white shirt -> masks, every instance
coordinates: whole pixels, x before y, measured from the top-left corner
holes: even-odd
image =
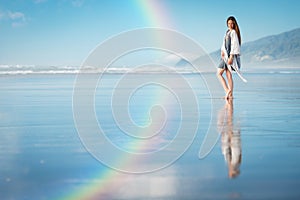
[[[230,31],[231,45],[231,49],[230,54],[237,55],[235,54],[240,54],[240,46],[237,34],[235,30],[234,29]],[[225,53],[225,55],[227,54],[226,51],[225,44],[225,40],[226,34],[225,34],[223,42],[221,49],[221,51]]]

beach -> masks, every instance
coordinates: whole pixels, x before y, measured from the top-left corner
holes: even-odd
[[[114,121],[119,110],[117,106],[111,106],[111,94],[122,74],[110,74],[102,76],[95,91],[95,114],[102,130],[112,142],[120,149],[130,153],[154,153],[169,146],[170,141],[177,140],[176,146],[169,149],[167,153],[155,160],[144,159],[139,164],[149,170],[144,173],[130,173],[129,169],[139,167],[138,162],[127,157],[118,158],[107,149],[102,149],[104,154],[114,157],[117,170],[109,166],[109,162],[103,163],[84,142],[78,125],[74,119],[74,86],[76,82],[76,74],[30,74],[0,75],[0,189],[1,199],[299,199],[300,171],[300,134],[299,130],[300,118],[300,82],[298,71],[275,71],[260,73],[244,73],[249,83],[244,83],[234,74],[234,100],[227,101],[221,98],[213,98],[215,108],[211,109],[212,99],[202,79],[196,74],[186,74],[182,75],[189,84],[187,88],[180,84],[173,84],[174,92],[154,83],[148,87],[141,87],[133,93],[131,98],[123,98],[121,94],[131,94],[126,85],[122,85],[119,95],[119,106],[129,102],[129,110],[133,124],[143,128],[149,124],[149,108],[154,105],[163,104],[165,117],[169,117],[163,129],[152,128],[159,131],[153,136],[149,131],[142,142],[127,135],[123,136],[121,126],[129,122],[125,120],[118,124]],[[199,158],[199,152],[207,134],[208,127],[218,137],[216,143],[204,158]],[[179,82],[172,74],[156,74],[140,75],[131,80],[153,79],[171,83]],[[196,112],[185,108],[192,104],[188,102],[179,107],[181,96],[176,94],[178,90],[182,96],[194,94],[197,103]],[[169,155],[173,156],[180,144],[187,145],[184,152],[167,163],[161,164]],[[182,126],[186,126],[186,138],[178,134],[182,140],[176,139],[176,130]],[[218,83],[214,73],[205,75]],[[199,117],[194,133],[194,119],[198,113]],[[86,116],[86,126],[89,126],[89,118]],[[188,93],[187,89],[191,89],[193,93]],[[180,111],[187,112],[181,116]],[[111,113],[112,109],[116,109],[115,113]],[[133,129],[129,125],[128,132]],[[164,134],[159,136],[161,130]],[[156,122],[154,117],[151,122]],[[102,141],[98,141],[100,146]]]

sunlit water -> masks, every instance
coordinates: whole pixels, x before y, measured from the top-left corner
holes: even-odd
[[[300,118],[300,80],[297,74],[245,74],[248,84],[243,83],[235,75],[235,99],[230,103],[221,98],[215,99],[217,110],[211,122],[211,99],[204,83],[198,75],[183,75],[192,87],[197,99],[200,117],[198,130],[192,144],[176,162],[160,170],[151,173],[133,174],[122,173],[111,169],[100,162],[87,152],[78,135],[73,118],[72,99],[75,75],[17,75],[0,77],[0,199],[199,199],[300,199],[300,169],[300,134],[299,130]],[[124,134],[114,120],[110,98],[114,86],[121,75],[104,75],[95,92],[95,112],[100,126],[114,144],[125,151],[138,153],[153,152],[165,147],[176,135],[176,131],[183,120],[192,121],[195,115],[182,119],[176,96],[165,88],[159,88],[156,84],[143,87],[134,92],[127,105],[132,119],[136,126],[149,126],[149,111],[152,105],[160,104],[165,107],[169,124],[162,129],[163,134],[153,137],[147,145],[139,145],[130,137]],[[203,159],[199,159],[199,150],[209,125],[219,135],[219,139],[210,153]],[[175,82],[173,75],[159,74],[144,76],[158,76],[162,79]],[[122,90],[130,90],[123,84]],[[180,88],[179,91],[184,92],[187,88]],[[122,162],[128,162],[125,157]],[[145,162],[151,164],[151,160]]]

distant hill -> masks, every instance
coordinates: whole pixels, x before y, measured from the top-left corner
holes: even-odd
[[[244,67],[263,67],[261,66],[270,67],[300,67],[300,28],[293,30],[276,35],[267,36],[260,39],[242,44],[241,51],[241,55],[242,63]],[[218,63],[220,58],[220,50],[211,53],[210,55],[215,62]]]

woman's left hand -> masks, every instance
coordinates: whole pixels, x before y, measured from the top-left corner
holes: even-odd
[[[231,55],[228,60],[228,64],[231,65],[232,65],[233,61],[233,57]]]

